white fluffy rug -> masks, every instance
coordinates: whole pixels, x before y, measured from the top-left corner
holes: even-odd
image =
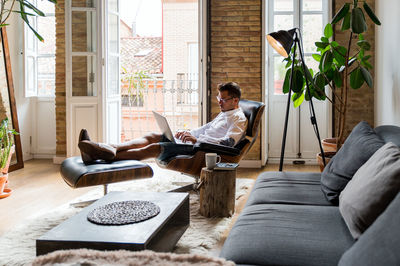
[[[54,210],[48,210],[29,219],[23,224],[3,235],[0,239],[0,265],[23,265],[30,264],[35,257],[36,248],[35,244],[35,240],[49,230],[80,211],[80,208],[75,208],[65,204]],[[190,226],[179,241],[173,252],[178,253],[207,254],[210,249],[214,247],[220,239],[223,233],[229,226],[231,218],[205,218],[198,213],[199,209],[199,197],[197,193],[191,193],[190,198]],[[194,179],[176,172],[162,169],[153,166],[154,174],[153,178],[139,180],[112,184],[109,187],[109,191],[168,191],[179,186],[172,183],[175,182],[193,182]],[[237,179],[236,186],[236,202],[249,191],[255,180],[247,179]],[[103,188],[99,186],[90,191],[81,197],[72,201],[73,202],[101,197]]]

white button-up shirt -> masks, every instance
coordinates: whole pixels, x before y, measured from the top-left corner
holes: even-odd
[[[245,134],[247,127],[248,122],[243,112],[240,108],[224,112],[220,112],[215,119],[199,128],[189,131],[195,138],[196,136],[198,142],[202,142],[220,144],[228,146],[233,146],[237,144],[241,139],[245,137]]]

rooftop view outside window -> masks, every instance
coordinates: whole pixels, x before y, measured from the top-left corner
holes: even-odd
[[[198,62],[198,1],[187,0],[183,1],[163,0],[121,0],[120,41],[120,58],[122,121],[121,142],[142,136],[147,133],[160,131],[152,114],[153,110],[166,116],[173,131],[180,129],[191,129],[199,126],[199,98],[198,83],[199,77]]]

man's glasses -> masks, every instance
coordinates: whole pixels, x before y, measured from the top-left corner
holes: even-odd
[[[218,96],[216,96],[216,97],[219,103],[221,100],[224,104],[225,103],[229,100],[233,99],[235,97],[233,97],[226,99],[221,98]]]

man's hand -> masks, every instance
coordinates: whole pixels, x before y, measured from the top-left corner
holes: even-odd
[[[195,143],[197,142],[197,138],[192,135],[187,131],[181,131],[176,133],[175,137],[181,140],[183,140],[181,141],[185,143],[188,142]]]
[[[187,131],[181,130],[177,132],[176,131],[175,138],[180,139],[181,139],[181,137],[185,134],[191,134]]]

